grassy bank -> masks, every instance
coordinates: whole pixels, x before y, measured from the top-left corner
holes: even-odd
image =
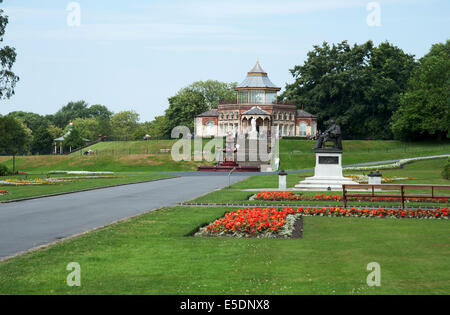
[[[414,220],[308,217],[304,217],[304,238],[290,240],[272,239],[195,238],[186,236],[200,225],[213,221],[231,209],[219,208],[193,208],[175,207],[153,212],[42,250],[0,263],[0,294],[221,294],[440,294],[447,294],[450,289],[450,238],[448,221],[432,220]],[[65,267],[71,262],[78,262],[81,267],[81,287],[68,287],[65,282],[69,273]],[[366,280],[369,273],[366,268],[372,261],[381,265],[381,287],[368,287]]]
[[[193,171],[200,165],[212,164],[205,161],[197,162],[193,160],[189,161],[177,162],[173,161],[171,154],[164,151],[171,148],[176,140],[153,140],[151,141],[107,142],[96,144],[90,148],[96,153],[92,156],[84,156],[80,151],[67,156],[31,156],[17,157],[17,169],[34,174],[47,172],[53,170],[75,170],[98,171],[133,172]],[[356,141],[344,141],[344,147],[343,164],[350,164],[430,155],[445,154],[450,152],[450,142],[416,143],[404,143],[396,141]],[[281,168],[288,170],[294,170],[314,167],[315,159],[314,149],[315,141],[281,140],[280,145],[280,154]],[[0,157],[0,163],[5,163],[8,167],[12,168],[12,159],[8,157]],[[208,142],[204,140],[203,147]],[[194,151],[194,144],[190,148]]]

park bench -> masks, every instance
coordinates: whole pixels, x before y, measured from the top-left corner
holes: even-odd
[[[354,197],[366,197],[375,198],[379,197],[390,198],[399,198],[401,201],[401,208],[404,209],[405,207],[405,201],[412,198],[417,199],[430,199],[449,198],[450,200],[450,195],[442,195],[436,194],[437,191],[442,190],[450,190],[450,185],[410,185],[388,184],[373,185],[369,184],[361,184],[357,185],[354,184],[350,185],[343,185],[343,197],[344,207],[347,207],[347,203],[349,198]],[[430,190],[431,194],[407,194],[407,190]],[[389,194],[385,193],[375,194],[375,192],[382,189],[392,191],[398,190],[400,192],[396,194]],[[350,189],[357,190],[366,189],[371,192],[369,194],[365,193],[355,193],[349,194],[348,191]]]

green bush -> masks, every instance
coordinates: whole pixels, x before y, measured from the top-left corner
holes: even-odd
[[[444,168],[442,172],[442,177],[445,179],[449,180],[450,178],[450,159],[448,159],[446,164],[445,164]]]
[[[11,174],[10,170],[4,165],[2,164],[0,164],[0,176],[7,176]]]

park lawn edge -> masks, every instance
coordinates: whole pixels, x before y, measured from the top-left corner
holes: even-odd
[[[89,188],[85,189],[71,191],[52,194],[47,194],[23,198],[0,201],[0,204],[4,204],[18,202],[31,200],[40,199],[48,197],[53,197],[70,194],[84,192],[97,190],[117,187],[138,184],[147,183],[164,180],[176,178],[179,178],[179,176],[173,175],[167,175],[167,177],[141,181],[119,184],[110,185],[98,187]]]

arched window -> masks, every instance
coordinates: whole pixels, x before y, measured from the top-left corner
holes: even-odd
[[[302,137],[306,137],[307,135],[307,124],[305,122],[301,122],[299,125],[299,135]]]

